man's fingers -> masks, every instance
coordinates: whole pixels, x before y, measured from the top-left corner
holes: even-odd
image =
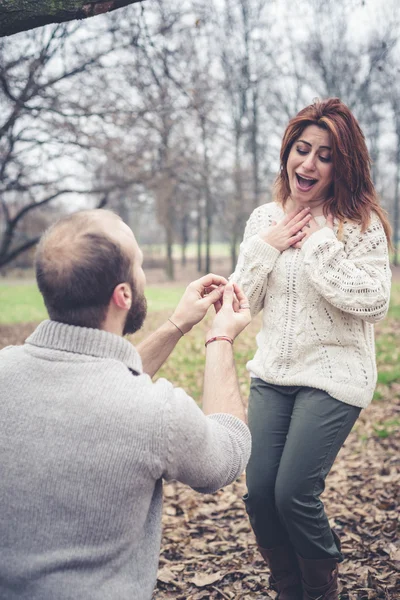
[[[224,277],[210,273],[196,280],[190,284],[195,286],[199,291],[203,291],[204,288],[207,288],[213,285],[224,285],[227,283],[227,279]]]
[[[204,295],[210,294],[213,290],[217,289],[220,286],[215,285],[211,285],[211,286],[204,288]]]
[[[211,305],[216,303],[216,302],[221,300],[224,288],[225,287],[221,286],[214,289],[206,295],[200,300],[199,301],[203,303],[207,308],[208,309]]]

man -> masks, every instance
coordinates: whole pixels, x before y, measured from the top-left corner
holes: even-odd
[[[149,600],[155,585],[161,534],[162,479],[176,479],[201,492],[212,492],[236,479],[244,469],[250,453],[250,438],[235,372],[231,342],[251,320],[247,301],[240,289],[219,276],[208,275],[190,284],[170,319],[136,349],[122,335],[135,332],[142,325],[146,312],[141,252],[131,230],[114,214],[106,210],[83,211],[61,219],[46,232],[37,249],[36,275],[51,319],[40,324],[23,346],[6,348],[0,352],[0,502],[0,597],[9,600]],[[182,389],[176,389],[165,378],[153,383],[151,379],[182,336],[201,320],[213,303],[218,310],[207,336],[203,412]]]

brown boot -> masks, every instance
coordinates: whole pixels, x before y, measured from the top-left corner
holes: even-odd
[[[339,600],[338,577],[338,561],[335,559],[321,559],[317,560],[305,559],[298,555],[297,557],[302,576],[303,596],[303,600]]]
[[[271,571],[270,584],[273,589],[278,592],[277,600],[302,600],[302,591],[299,568],[297,562],[296,555],[291,547],[289,545],[268,549],[258,546],[260,552],[264,559],[267,563]]]

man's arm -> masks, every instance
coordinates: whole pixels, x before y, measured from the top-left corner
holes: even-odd
[[[138,345],[137,349],[141,357],[144,372],[153,377],[168,357],[183,334],[189,332],[193,326],[203,319],[211,305],[219,301],[222,296],[223,288],[227,281],[224,277],[213,274],[209,274],[189,284],[177,307],[169,320]]]

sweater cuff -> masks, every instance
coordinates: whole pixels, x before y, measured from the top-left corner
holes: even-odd
[[[247,256],[251,256],[256,258],[259,263],[260,261],[264,265],[268,265],[272,268],[280,254],[280,251],[275,248],[268,243],[263,240],[258,234],[256,234],[250,238],[244,248],[244,254]]]
[[[247,425],[242,420],[235,416],[227,413],[213,413],[207,415],[207,418],[215,420],[228,429],[235,433],[238,437],[242,438],[245,443],[249,443],[251,446],[251,436],[250,431]]]
[[[326,242],[330,240],[338,240],[333,230],[328,227],[324,227],[319,230],[313,233],[303,244],[301,249],[307,254],[313,253],[316,248],[322,243]]]
[[[217,421],[221,425],[230,431],[239,446],[242,456],[243,465],[242,469],[244,469],[250,457],[252,442],[251,434],[248,425],[238,418],[227,413],[214,413],[207,415],[207,418]]]

